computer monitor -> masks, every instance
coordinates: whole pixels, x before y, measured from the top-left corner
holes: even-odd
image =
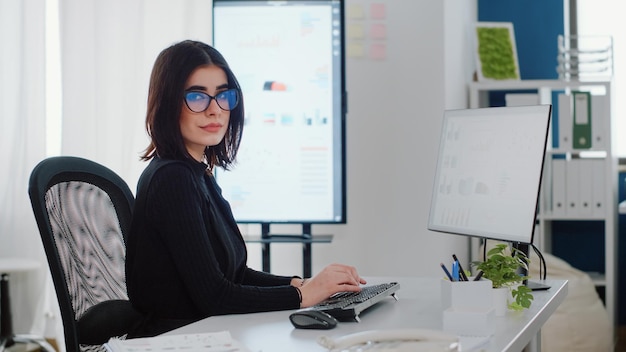
[[[245,107],[245,123],[242,141],[234,168],[229,171],[216,170],[216,177],[225,198],[229,200],[236,220],[240,223],[292,223],[297,224],[346,223],[345,130],[346,100],[344,46],[344,0],[296,0],[278,1],[256,0],[213,0],[213,44],[225,57],[241,84]]]
[[[527,245],[532,243],[537,211],[552,105],[499,107],[472,109],[446,110],[444,114],[428,225],[428,229],[439,232],[492,239]]]

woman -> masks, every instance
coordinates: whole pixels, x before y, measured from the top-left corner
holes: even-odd
[[[129,297],[134,307],[145,315],[145,321],[132,336],[152,336],[209,316],[225,314],[294,309],[311,306],[340,291],[358,291],[365,282],[352,266],[331,264],[311,279],[277,276],[248,268],[246,247],[228,203],[224,199],[211,171],[215,166],[228,170],[235,159],[242,134],[244,114],[243,98],[238,82],[222,55],[215,49],[201,42],[183,41],[163,50],[155,62],[150,81],[146,125],[151,142],[141,158],[150,162],[139,180],[132,226],[127,245],[126,274]]]

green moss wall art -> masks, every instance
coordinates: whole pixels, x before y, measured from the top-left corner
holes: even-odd
[[[500,80],[518,80],[520,79],[515,40],[512,23],[506,22],[477,22],[475,29],[476,43],[475,48],[477,60],[477,75],[479,81]]]

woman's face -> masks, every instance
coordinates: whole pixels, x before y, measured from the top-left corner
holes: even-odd
[[[198,161],[202,161],[204,156],[204,151],[207,146],[214,146],[220,143],[224,137],[229,123],[230,111],[224,110],[219,107],[215,99],[211,99],[208,108],[202,112],[193,112],[183,101],[179,124],[182,136],[187,150],[192,157]],[[203,92],[213,97],[228,88],[228,83],[226,74],[222,69],[214,65],[200,66],[192,72],[185,85],[185,93],[190,91]]]

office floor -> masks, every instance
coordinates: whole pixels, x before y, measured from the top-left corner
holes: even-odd
[[[30,344],[15,344],[12,346],[4,350],[6,352],[40,352],[44,351],[37,345],[28,343]],[[48,339],[48,343],[49,343],[57,350],[55,351],[59,351],[59,348],[54,340]]]
[[[16,344],[4,350],[7,352],[41,352],[41,350],[38,345],[30,344]]]
[[[615,351],[618,352],[626,352],[626,326],[620,326],[618,327],[617,336],[617,342]]]

